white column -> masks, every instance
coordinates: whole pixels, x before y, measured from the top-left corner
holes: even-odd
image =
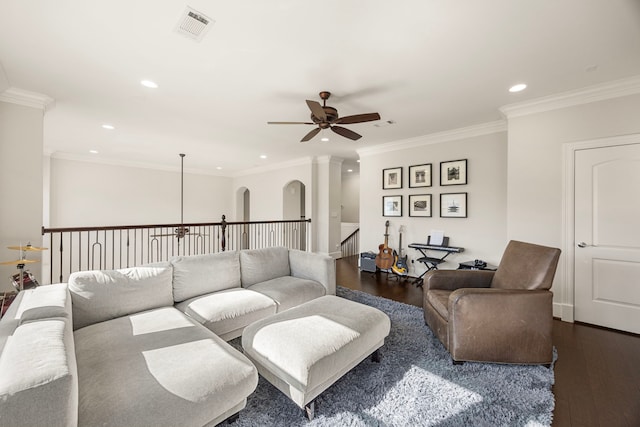
[[[335,258],[340,257],[340,241],[341,235],[340,231],[341,221],[341,170],[343,159],[329,156],[323,156],[316,159],[315,177],[314,181],[315,185],[316,202],[315,217],[312,219],[316,237],[316,244],[314,249],[318,252],[325,253]]]

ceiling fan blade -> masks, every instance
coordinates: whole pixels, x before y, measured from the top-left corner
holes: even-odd
[[[316,135],[320,132],[321,129],[318,127],[309,132],[300,142],[305,142],[310,140]]]
[[[334,132],[342,136],[352,140],[357,140],[361,138],[362,136],[346,128],[339,126],[332,126],[331,129]]]
[[[267,124],[300,124],[313,125],[316,123],[310,122],[288,122],[284,121],[280,122],[276,122],[270,121],[271,122],[267,122]]]
[[[328,119],[325,112],[322,106],[316,101],[310,100],[306,100],[306,102],[313,115],[319,119],[324,122]]]
[[[371,113],[352,115],[338,118],[334,123],[341,124],[350,124],[366,122],[380,120],[380,116],[378,112],[374,113]]]

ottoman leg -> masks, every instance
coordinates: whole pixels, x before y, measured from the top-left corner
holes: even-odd
[[[225,420],[224,423],[228,424],[232,424],[236,422],[239,418],[239,412],[232,415]]]
[[[371,355],[371,360],[376,363],[379,363],[381,359],[380,358],[380,354],[379,349],[376,349]]]
[[[307,418],[309,421],[313,420],[315,413],[315,400],[313,400],[306,405],[304,409],[305,410],[305,414]]]

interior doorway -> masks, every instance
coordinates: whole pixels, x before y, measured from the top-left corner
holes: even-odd
[[[640,229],[637,225],[637,219],[640,215],[640,202],[634,195],[640,187],[640,134],[575,144],[572,151],[573,171],[573,217],[570,222],[572,234],[568,255],[572,262],[575,320],[634,333],[640,333],[640,244]]]
[[[283,189],[283,220],[302,220],[306,219],[306,187],[300,180],[294,180],[285,185]],[[300,250],[306,250],[306,242],[307,238],[306,233],[306,227],[302,224],[297,224],[299,225],[292,228],[293,238]]]
[[[250,198],[250,189],[243,187],[237,190],[236,199],[237,203],[236,208],[236,220],[239,222],[243,222],[247,223],[251,220],[250,211],[251,213]],[[249,249],[249,235],[250,229],[249,224],[244,224],[241,228],[239,237],[240,243],[240,249]]]

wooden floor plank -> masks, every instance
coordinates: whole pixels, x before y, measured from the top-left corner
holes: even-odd
[[[553,342],[559,354],[554,367],[555,381],[553,391],[556,401],[553,419],[553,427],[595,426],[610,427],[640,427],[640,336],[615,331],[578,323],[569,323],[554,319],[553,328]],[[346,287],[397,301],[422,307],[422,289],[405,280],[395,280],[393,276],[385,273],[374,273],[360,272],[357,266],[357,256],[339,259],[336,264],[337,284]]]

